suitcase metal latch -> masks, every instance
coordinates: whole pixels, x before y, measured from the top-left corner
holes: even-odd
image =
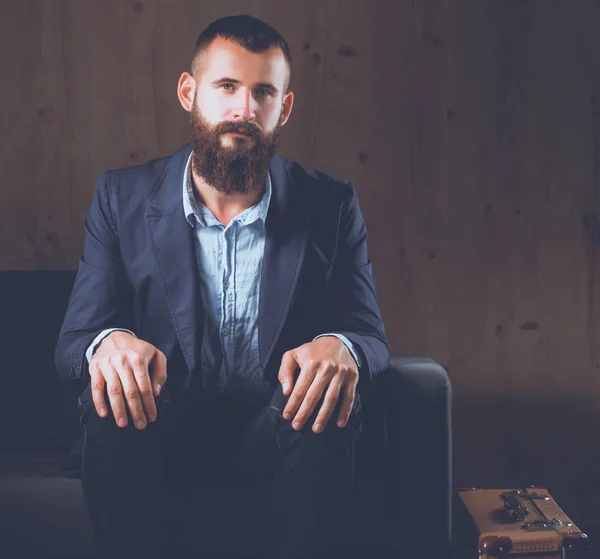
[[[571,526],[574,524],[571,522],[567,522],[554,518],[556,519],[540,520],[534,520],[530,522],[525,522],[522,527],[527,530],[551,530],[561,526]]]

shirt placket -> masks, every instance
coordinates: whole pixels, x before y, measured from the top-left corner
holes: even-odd
[[[235,269],[236,263],[235,252],[237,233],[237,223],[233,222],[230,227],[226,228],[223,233],[224,251],[224,263],[222,279],[222,299],[221,328],[220,332],[224,358],[227,373],[231,374],[235,369]]]

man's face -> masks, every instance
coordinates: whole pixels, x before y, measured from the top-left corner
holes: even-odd
[[[194,170],[212,186],[223,193],[245,193],[251,188],[262,187],[270,160],[275,152],[279,131],[291,108],[291,94],[285,95],[284,89],[289,71],[283,53],[278,49],[271,49],[262,53],[253,53],[231,41],[217,38],[204,53],[190,114]]]

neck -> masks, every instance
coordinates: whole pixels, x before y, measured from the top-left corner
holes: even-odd
[[[219,222],[226,226],[230,223],[232,219],[247,209],[257,204],[261,199],[265,190],[264,179],[260,185],[254,185],[245,193],[224,194],[216,189],[205,181],[202,177],[192,170],[192,178],[195,190],[200,200],[213,214]]]

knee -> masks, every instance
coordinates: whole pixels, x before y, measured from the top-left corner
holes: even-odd
[[[99,416],[93,404],[81,409],[80,421],[83,428],[85,447],[89,452],[89,448],[96,449],[106,456],[110,455],[126,457],[136,454],[146,455],[161,442],[163,428],[161,419],[157,418],[155,422],[148,422],[144,429],[137,429],[130,416],[125,427],[120,427],[110,409],[106,417]]]
[[[346,423],[342,428],[337,425],[338,418],[339,420],[337,412],[331,416],[324,430],[321,434],[316,436],[321,436],[331,441],[333,439],[345,443],[354,441],[361,430],[362,426],[361,418],[357,411],[353,409]]]

